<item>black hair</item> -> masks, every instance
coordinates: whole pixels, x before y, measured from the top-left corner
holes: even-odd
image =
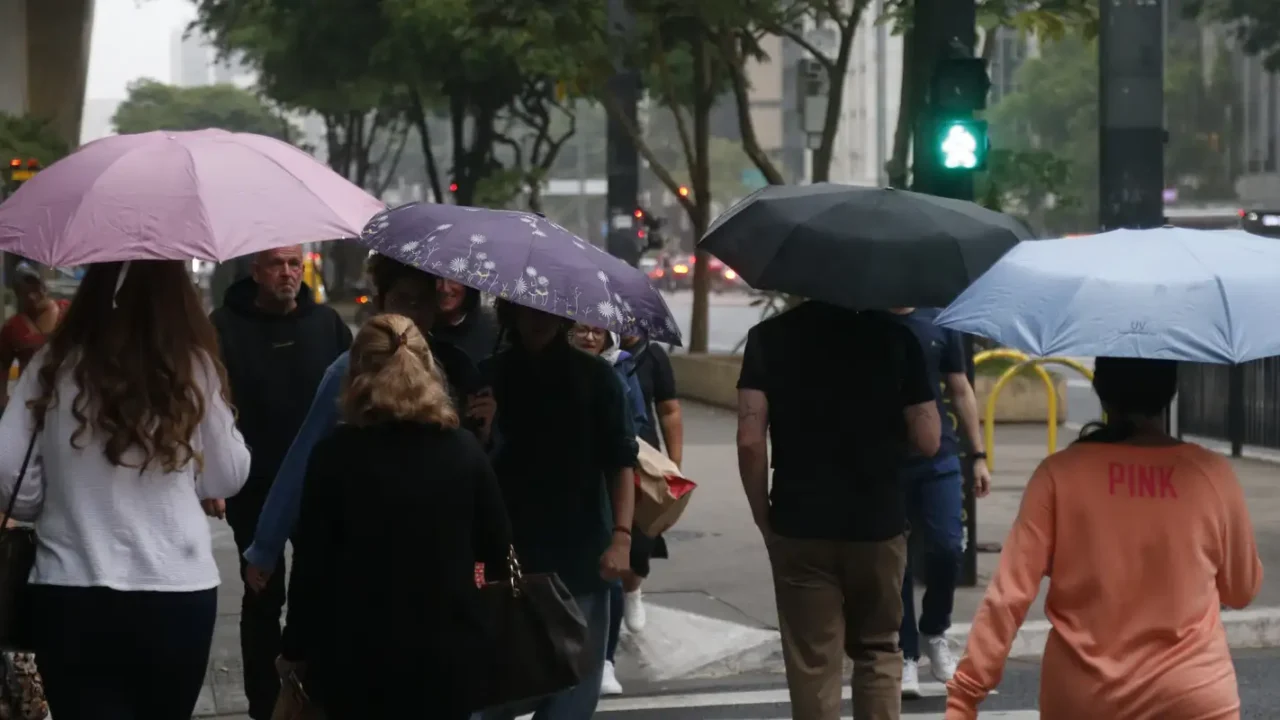
[[[500,347],[504,341],[514,344],[518,338],[518,332],[515,320],[515,313],[519,305],[503,298],[495,298],[494,310],[500,329],[499,336],[495,348]],[[557,318],[561,321],[562,326],[557,336],[568,343],[568,333],[574,325],[573,321],[561,318]]]
[[[1137,430],[1134,417],[1158,417],[1168,409],[1177,391],[1177,363],[1173,361],[1130,358],[1100,357],[1095,360],[1093,387],[1108,415],[1106,422],[1091,422],[1084,427],[1077,442],[1122,443],[1130,439]]]
[[[424,276],[432,280],[439,279],[434,275],[384,255],[374,253],[370,255],[366,263],[366,271],[369,276],[373,286],[375,296],[381,302],[399,280],[405,277]]]

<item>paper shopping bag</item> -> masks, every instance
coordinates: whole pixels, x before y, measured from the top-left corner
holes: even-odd
[[[638,464],[636,471],[636,499],[633,526],[633,530],[654,539],[676,524],[689,503],[696,484],[684,476],[678,467],[665,454],[640,439],[636,439],[639,445]]]

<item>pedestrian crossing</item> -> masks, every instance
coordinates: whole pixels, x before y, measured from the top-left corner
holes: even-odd
[[[595,716],[601,720],[790,720],[789,694],[784,686],[748,689],[721,689],[679,694],[663,694],[602,698]],[[901,719],[906,720],[943,720],[945,713],[946,690],[942,683],[921,683],[921,698],[903,701]],[[1035,710],[984,710],[980,716],[985,720],[1039,720],[1039,713]],[[851,720],[850,688],[846,686],[843,691],[843,707],[842,720]]]

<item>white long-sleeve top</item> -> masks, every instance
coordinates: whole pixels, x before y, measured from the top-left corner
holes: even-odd
[[[186,592],[213,588],[219,584],[209,524],[199,501],[206,499],[223,499],[237,494],[249,475],[250,455],[227,403],[222,399],[211,365],[203,357],[195,373],[206,403],[206,413],[191,442],[204,457],[203,471],[197,474],[194,462],[175,473],[113,466],[103,453],[102,439],[89,430],[80,439],[81,448],[72,447],[71,436],[79,426],[70,409],[78,390],[67,363],[59,378],[58,402],[50,408],[14,509],[14,519],[34,522],[38,544],[30,583],[82,587],[105,587],[117,590]],[[26,402],[39,394],[38,374],[46,352],[38,352],[18,381],[0,420],[0,514],[8,506],[35,425]]]

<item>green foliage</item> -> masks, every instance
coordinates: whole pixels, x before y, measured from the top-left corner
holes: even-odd
[[[288,141],[296,134],[294,128],[269,105],[254,93],[229,85],[216,85],[186,88],[165,84],[149,79],[141,79],[129,84],[127,97],[111,119],[118,133],[134,133],[162,130],[184,131],[211,128],[265,135]]]
[[[48,166],[68,154],[71,149],[49,122],[32,116],[17,116],[0,112],[0,162],[7,163],[10,158],[35,159],[43,166]]]
[[[993,148],[990,167],[979,193],[989,204],[1028,217],[1033,223],[1055,232],[1083,232],[1096,227],[1098,210],[1098,72],[1096,43],[1075,34],[1042,46],[1041,56],[1027,60],[1016,73],[1017,90],[988,110]],[[1170,44],[1166,67],[1166,106],[1171,137],[1166,148],[1166,183],[1178,187],[1181,199],[1206,202],[1232,196],[1232,116],[1229,109],[1236,91],[1230,63],[1219,59],[1211,76],[1205,79],[1198,45]]]
[[[1188,0],[1184,8],[1188,17],[1219,23],[1233,29],[1245,52],[1262,57],[1266,68],[1271,71],[1280,71],[1280,4],[1273,0]]]

